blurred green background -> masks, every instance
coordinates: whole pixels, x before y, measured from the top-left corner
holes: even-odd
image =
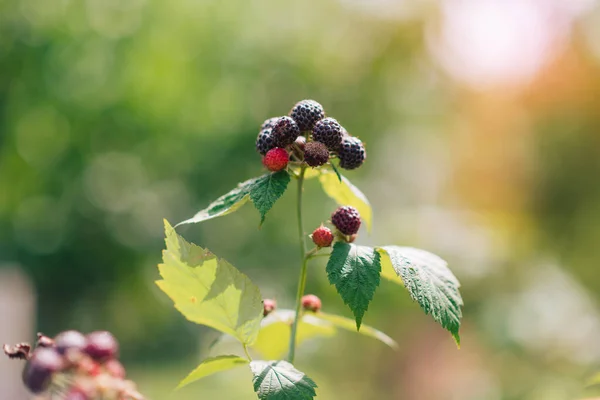
[[[295,364],[318,382],[321,399],[492,400],[552,400],[591,397],[594,391],[584,390],[586,379],[600,367],[600,7],[596,0],[311,0],[292,2],[276,0],[0,0],[0,327],[18,326],[27,337],[0,336],[0,343],[30,339],[37,329],[51,335],[68,328],[112,330],[121,340],[123,360],[149,399],[253,399],[249,371],[236,371],[214,376],[175,393],[171,389],[206,355],[216,333],[185,321],[154,284],[163,246],[162,218],[175,223],[187,218],[241,181],[263,172],[253,141],[264,118],[286,114],[295,101],[312,97],[368,146],[368,162],[358,171],[345,174],[370,198],[376,213],[374,234],[363,232],[358,242],[423,247],[444,257],[462,283],[465,303],[461,350],[457,350],[450,336],[421,311],[398,286],[382,282],[364,322],[387,332],[402,345],[396,354],[381,344],[350,333],[303,346]],[[293,189],[275,206],[261,230],[257,212],[249,205],[236,214],[178,230],[188,239],[231,261],[284,307],[292,307],[298,271]],[[308,290],[324,298],[324,310],[351,315],[327,281],[322,261],[310,267]],[[335,206],[312,181],[306,188],[307,230],[327,219]],[[18,369],[2,360],[0,367]],[[22,305],[28,312],[13,312]]]

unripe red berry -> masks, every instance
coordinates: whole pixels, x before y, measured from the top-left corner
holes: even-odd
[[[361,220],[359,212],[353,207],[349,206],[342,206],[337,209],[332,215],[331,220],[333,224],[339,231],[345,235],[353,235],[357,233],[359,229],[361,224]]]
[[[107,361],[104,365],[104,367],[107,373],[112,376],[116,378],[123,379],[126,375],[126,371],[123,365],[118,361],[114,359]]]
[[[112,334],[106,331],[99,331],[88,334],[87,338],[87,344],[84,352],[89,355],[93,359],[100,362],[104,362],[118,357],[119,344]]]
[[[32,393],[38,394],[47,390],[52,380],[52,376],[64,368],[65,363],[61,355],[54,348],[39,348],[34,351],[32,356],[27,363],[23,371],[22,377],[25,385]]]
[[[310,294],[302,297],[301,301],[303,309],[307,311],[316,312],[320,311],[322,305],[321,301],[317,296]]]
[[[287,167],[289,160],[289,156],[286,150],[282,148],[276,148],[269,150],[263,158],[263,165],[271,171],[279,171],[284,169]]]
[[[264,299],[263,302],[263,306],[264,310],[263,314],[265,317],[272,312],[277,308],[277,304],[275,300],[271,299]]]
[[[69,350],[74,349],[79,351],[83,351],[87,345],[87,340],[85,336],[81,333],[74,330],[71,330],[60,333],[54,340],[55,345],[58,352],[63,355]]]
[[[312,239],[316,246],[321,247],[327,247],[331,246],[334,238],[333,234],[330,229],[322,225],[313,231],[312,235]]]

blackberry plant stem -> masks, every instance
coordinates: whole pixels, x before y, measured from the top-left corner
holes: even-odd
[[[301,311],[301,300],[305,290],[306,283],[308,258],[306,254],[307,250],[302,214],[302,202],[304,178],[307,166],[302,165],[298,179],[297,208],[298,230],[299,235],[300,251],[302,263],[301,268],[296,299],[295,316],[291,331],[289,347],[288,362],[293,363],[295,355],[297,330]]]

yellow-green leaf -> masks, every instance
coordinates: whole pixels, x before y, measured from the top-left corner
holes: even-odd
[[[155,283],[172,299],[176,308],[190,321],[211,327],[236,338],[243,344],[250,345],[255,342],[259,331],[263,313],[262,298],[259,288],[252,283],[249,278],[223,259],[219,259],[209,251],[186,241],[165,220],[166,248],[163,252],[163,263],[158,266],[162,279]]]
[[[398,349],[398,344],[394,340],[384,333],[374,328],[367,325],[362,325],[360,331],[357,332],[356,328],[356,324],[354,320],[336,315],[320,312],[313,315],[316,316],[315,317],[331,323],[335,326],[352,332],[356,332],[361,334],[378,340],[394,349]]]
[[[339,205],[344,206],[352,206],[357,209],[369,232],[371,232],[373,215],[371,206],[366,196],[344,176],[341,176],[341,183],[337,174],[333,171],[327,170],[323,170],[319,178],[321,184],[325,193]]]
[[[184,379],[180,383],[177,388],[177,390],[191,383],[208,376],[216,373],[232,369],[250,363],[247,359],[232,355],[224,355],[206,359],[193,371]]]
[[[291,332],[291,324],[293,323],[295,312],[291,310],[280,309],[272,313],[263,320],[258,338],[252,348],[260,353],[264,358],[271,359],[277,359],[282,357],[287,353],[288,349]],[[330,323],[326,321],[320,320],[309,314],[302,315],[302,317],[298,326],[296,341],[298,346],[302,343],[310,339],[318,337],[328,337],[333,336],[336,332],[335,327]]]

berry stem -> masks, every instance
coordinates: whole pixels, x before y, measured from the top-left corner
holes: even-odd
[[[291,331],[289,346],[288,362],[293,363],[295,355],[297,330],[300,316],[301,306],[301,300],[305,290],[307,274],[307,267],[308,261],[307,250],[302,214],[302,202],[304,178],[307,166],[302,165],[298,179],[297,206],[298,231],[299,235],[300,249],[302,264],[298,285],[298,289],[296,299],[295,316]]]

